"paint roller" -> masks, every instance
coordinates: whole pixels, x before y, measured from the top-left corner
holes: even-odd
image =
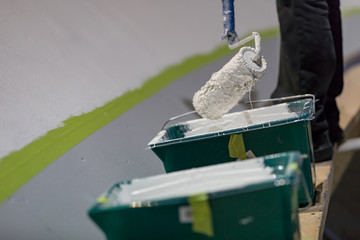
[[[222,39],[227,38],[229,48],[234,49],[252,40],[255,40],[255,48],[247,47],[241,48],[237,54],[219,71],[213,74],[210,80],[193,96],[193,106],[198,114],[205,118],[211,119],[215,119],[219,118],[226,113],[240,101],[246,93],[251,91],[256,82],[264,75],[266,68],[266,61],[260,54],[261,49],[260,44],[261,39],[259,34],[255,32],[250,36],[240,41],[235,30],[234,11],[234,0],[222,0],[223,10],[223,18],[224,32]]]
[[[200,90],[196,92],[193,98],[193,105],[197,113],[204,118],[213,119],[217,119],[232,109],[243,97],[246,93],[251,91],[256,82],[264,75],[267,65],[265,59],[260,54],[261,49],[260,44],[261,39],[259,34],[253,31],[252,35],[240,41],[229,41],[229,47],[235,48],[255,39],[255,48],[249,47],[242,47],[234,57],[217,72],[213,73],[210,79]]]

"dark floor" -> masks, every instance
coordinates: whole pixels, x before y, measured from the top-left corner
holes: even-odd
[[[333,191],[329,206],[324,236],[324,240],[351,239],[360,239],[360,173],[359,175],[360,167],[360,150],[352,150],[354,151],[340,152],[336,153],[334,157],[334,168]],[[346,138],[348,139],[355,138],[360,136],[360,111],[353,120],[346,132]]]

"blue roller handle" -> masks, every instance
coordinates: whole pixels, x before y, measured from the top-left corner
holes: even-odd
[[[234,11],[234,0],[222,0],[223,8],[223,20],[224,30],[224,34],[221,39],[228,38],[228,40],[229,44],[233,44],[233,43],[237,38],[237,34],[235,31]]]

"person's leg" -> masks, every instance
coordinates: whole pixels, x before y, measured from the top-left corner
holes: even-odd
[[[329,8],[329,20],[332,32],[332,35],[334,42],[336,57],[336,68],[329,87],[327,99],[325,105],[325,112],[329,127],[329,134],[331,142],[334,143],[342,141],[345,135],[339,125],[339,111],[336,103],[335,98],[341,94],[343,87],[343,58],[342,35],[342,25],[341,21],[340,0],[327,0]]]
[[[311,122],[312,134],[315,158],[316,161],[322,161],[331,159],[333,152],[332,145],[329,139],[328,125],[324,111],[324,107],[329,86],[331,80],[335,69],[335,53],[332,35],[328,17],[328,6],[326,0],[277,0],[277,6],[281,37],[280,63],[278,83],[277,87],[271,97],[278,97],[310,93],[315,95],[317,100],[315,118]]]

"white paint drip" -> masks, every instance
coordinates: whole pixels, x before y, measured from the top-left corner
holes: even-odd
[[[243,225],[247,225],[253,222],[254,222],[254,218],[253,216],[249,216],[245,218],[239,220],[239,224]]]

